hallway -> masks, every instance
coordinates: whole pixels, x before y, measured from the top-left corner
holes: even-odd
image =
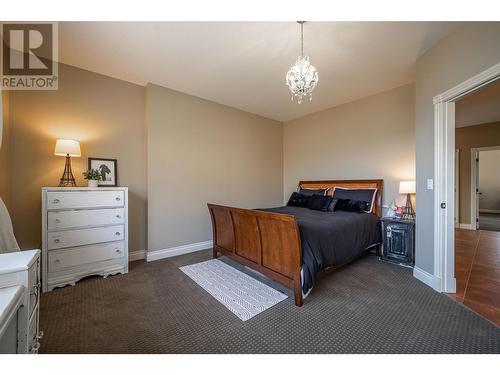
[[[455,229],[455,271],[457,287],[456,293],[449,295],[496,324],[500,326],[500,232],[487,231],[483,230],[473,230]]]

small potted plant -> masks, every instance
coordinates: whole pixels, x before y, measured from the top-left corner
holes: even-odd
[[[96,187],[98,186],[98,182],[102,180],[102,177],[100,172],[96,169],[90,169],[82,173],[84,177],[88,182],[88,187]]]

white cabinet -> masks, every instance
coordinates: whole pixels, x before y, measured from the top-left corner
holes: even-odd
[[[67,285],[73,285],[82,278],[91,275],[100,275],[106,277],[113,274],[128,272],[128,190],[125,186],[114,188],[42,188],[42,280],[44,292]]]
[[[14,354],[18,353],[18,344],[21,339],[20,325],[22,318],[21,319],[23,296],[26,289],[22,286],[19,285],[15,286],[0,288],[0,354]]]
[[[22,287],[22,300],[21,305],[17,313],[17,353],[37,353],[39,348],[39,340],[42,336],[39,329],[40,267],[40,250],[29,250],[4,254],[0,254],[0,288],[13,287]]]

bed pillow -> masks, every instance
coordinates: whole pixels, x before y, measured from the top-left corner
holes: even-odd
[[[373,207],[377,190],[376,188],[356,189],[339,188],[335,187],[333,193],[333,197],[335,198],[361,201],[369,203],[364,211],[370,214],[373,210]]]
[[[301,185],[299,188],[299,193],[309,196],[315,195],[319,195],[326,196],[329,189],[330,188],[317,189],[313,189],[303,188]]]
[[[327,212],[334,212],[335,210],[336,205],[338,201],[338,199],[336,198],[331,198],[330,201],[329,206],[328,204]]]
[[[313,196],[309,197],[308,204],[308,208],[312,210],[322,211],[326,212],[330,203],[331,199],[330,197],[322,195],[311,195]]]
[[[343,211],[352,212],[363,213],[367,212],[368,207],[369,209],[370,202],[363,201],[351,199],[345,199],[339,198],[335,206],[335,211]]]
[[[287,204],[287,206],[298,207],[306,207],[308,206],[308,202],[310,197],[300,193],[294,192],[291,195]]]

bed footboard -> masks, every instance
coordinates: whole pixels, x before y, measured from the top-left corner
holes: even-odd
[[[221,253],[253,269],[294,290],[295,304],[300,307],[302,303],[301,276],[302,254],[300,234],[296,220],[294,216],[261,211],[208,204],[208,208],[211,216],[213,232],[213,253],[214,257]]]

